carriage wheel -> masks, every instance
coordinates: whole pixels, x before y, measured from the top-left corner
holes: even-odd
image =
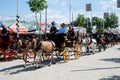
[[[64,62],[67,63],[70,59],[70,54],[67,48],[66,47],[63,53]]]
[[[78,58],[82,55],[81,54],[82,49],[80,45],[76,45],[75,48],[75,52],[74,56],[75,54],[75,59],[80,59]]]

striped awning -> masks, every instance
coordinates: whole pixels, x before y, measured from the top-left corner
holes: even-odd
[[[8,27],[9,32],[18,33],[19,31],[19,34],[28,34],[32,32],[28,32],[28,29],[21,24],[23,23],[18,23],[19,27],[18,28],[16,24],[17,22],[16,21],[9,26]]]

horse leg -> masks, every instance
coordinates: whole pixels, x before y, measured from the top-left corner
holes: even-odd
[[[104,42],[103,44],[103,50],[105,51],[106,50],[106,46]]]
[[[88,44],[86,46],[86,52],[89,56],[89,50],[90,48]]]
[[[52,57],[53,61],[52,59],[53,63],[53,64],[57,64],[56,63],[54,59],[54,54],[55,52],[52,53]]]
[[[92,53],[95,54],[96,44],[94,43],[93,42]]]
[[[98,44],[98,49],[100,53],[101,51],[102,44]]]
[[[34,55],[33,63],[34,62],[35,62],[36,55],[36,51],[33,51]]]
[[[41,61],[42,50],[38,50],[40,51],[36,52],[35,62],[36,66],[35,67],[36,69],[40,67]]]
[[[34,65],[36,56],[36,51],[35,50],[31,51],[33,52],[33,60],[32,65]]]
[[[23,59],[25,63],[24,65],[26,69],[27,64],[26,66],[27,62],[27,52],[26,49],[23,53]]]
[[[53,56],[55,55],[53,53],[49,54],[51,55],[50,64],[49,65],[50,67],[52,63],[55,64],[55,61]]]

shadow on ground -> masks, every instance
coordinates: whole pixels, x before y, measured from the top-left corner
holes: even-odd
[[[17,74],[22,72],[33,71],[38,69],[35,69],[35,63],[34,65],[31,61],[30,63],[27,63],[27,67],[25,69],[24,64],[25,63],[18,65],[12,66],[1,69],[0,68],[0,73],[4,73],[4,75],[8,74],[12,75],[10,74]],[[40,69],[48,66],[50,62],[50,60],[45,60],[47,61],[42,61],[40,68]],[[64,60],[60,58],[55,58],[56,63],[60,64],[64,63],[62,61]],[[53,63],[52,65],[54,65]]]
[[[120,63],[120,58],[109,58],[107,59],[100,59],[103,61],[107,61],[111,62]]]
[[[99,70],[103,71],[101,70],[107,70],[116,69],[120,69],[120,67],[109,67],[105,68],[99,68],[87,69],[75,70],[71,70],[71,72],[75,72],[82,71],[101,71]]]
[[[120,50],[120,48],[117,49]]]
[[[33,67],[26,68],[21,64],[22,65],[18,65],[5,68],[1,69],[0,72],[4,73],[5,74],[16,74],[22,72],[31,71],[36,69]]]
[[[111,77],[99,79],[100,80],[120,80],[120,76],[116,75],[112,76],[109,76]]]

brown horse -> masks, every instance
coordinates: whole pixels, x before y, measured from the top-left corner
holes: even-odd
[[[40,41],[39,45],[37,45],[36,54],[35,52],[36,55],[35,60],[36,68],[40,67],[39,66],[39,62],[40,64],[42,59],[42,54],[45,55],[50,55],[50,58],[51,56],[49,67],[53,62],[55,65],[54,57],[54,53],[53,55],[55,48],[55,43],[52,41]]]
[[[22,38],[19,38],[19,40],[15,41],[13,45],[13,49],[16,54],[18,58],[23,59],[23,60],[25,63],[24,67],[25,66],[26,68],[26,64],[30,61],[28,61],[28,58],[32,58],[30,55],[30,49],[31,45],[29,43],[31,42],[28,40],[26,40]],[[23,55],[21,56],[17,55],[17,53],[21,53]]]

